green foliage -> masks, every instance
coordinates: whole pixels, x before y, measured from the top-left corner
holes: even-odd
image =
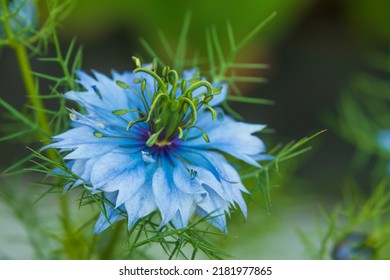
[[[321,134],[325,132],[325,130],[316,133],[312,136],[303,138],[296,142],[292,141],[285,145],[278,145],[269,151],[269,153],[273,158],[266,162],[260,168],[252,170],[248,168],[239,176],[244,180],[254,178],[256,179],[256,185],[261,193],[265,203],[267,210],[270,211],[271,204],[271,193],[270,172],[274,171],[279,174],[279,164],[287,160],[294,158],[303,154],[311,150],[311,146],[307,146],[308,142],[309,142]]]
[[[390,184],[389,180],[385,179],[375,186],[370,196],[365,195],[354,181],[350,180],[346,183],[344,189],[343,202],[335,206],[331,212],[322,207],[322,220],[319,224],[319,231],[316,235],[320,238],[319,242],[316,242],[306,234],[301,231],[299,234],[309,253],[313,259],[330,259],[332,256],[332,250],[338,242],[347,236],[354,233],[363,233],[368,236],[367,245],[374,249],[374,257],[377,259],[390,259],[390,227],[388,223],[390,216]]]
[[[389,78],[390,72],[389,56],[383,53],[374,53],[368,57],[369,70],[357,72],[352,78],[350,83],[341,94],[337,114],[329,113],[325,115],[324,119],[331,129],[356,148],[356,154],[353,163],[357,169],[367,166],[370,160],[374,157],[379,160],[377,170],[375,176],[380,176],[384,174],[383,166],[389,161],[389,157],[380,146],[378,140],[378,133],[382,130],[389,129],[390,117],[390,100],[389,96],[390,88]]]
[[[29,29],[24,31],[24,34],[29,34],[29,37],[21,36],[8,36],[5,38],[0,38],[0,48],[2,47],[13,46],[17,44],[22,45],[31,51],[31,54],[42,54],[47,51],[48,44],[51,39],[52,35],[62,22],[70,13],[73,9],[77,1],[71,0],[37,0],[38,14],[43,16],[45,18],[39,18],[40,24],[40,28],[36,28],[30,25]],[[6,20],[3,16],[0,20],[1,24],[6,25]],[[1,0],[6,1],[8,0]]]
[[[228,105],[228,101],[264,105],[274,105],[273,101],[261,98],[243,97],[237,83],[262,83],[267,82],[265,78],[254,76],[239,76],[237,70],[244,72],[259,69],[266,69],[268,65],[260,63],[236,63],[235,60],[241,50],[276,16],[275,12],[262,21],[242,39],[240,41],[236,41],[234,32],[230,23],[226,23],[230,49],[225,53],[216,28],[216,26],[206,30],[205,38],[207,53],[206,59],[203,57],[199,58],[199,51],[196,51],[196,55],[191,59],[186,58],[186,51],[188,47],[186,44],[190,25],[191,14],[187,13],[184,20],[178,42],[175,49],[169,44],[167,39],[163,32],[158,33],[160,41],[165,53],[165,56],[152,48],[145,39],[141,38],[141,43],[150,57],[157,60],[158,64],[162,66],[167,66],[174,65],[174,69],[176,69],[180,74],[183,70],[196,67],[200,67],[204,69],[209,69],[208,78],[214,82],[225,82],[229,84],[229,88],[233,91],[228,96],[226,101],[222,105],[225,111],[238,119],[244,119]],[[167,57],[167,62],[161,57]]]
[[[369,70],[361,71],[355,74],[346,88],[341,94],[337,114],[331,113],[326,114],[324,119],[331,129],[347,142],[354,146],[356,150],[355,156],[351,162],[354,168],[352,176],[357,176],[363,173],[369,178],[373,187],[368,190],[368,196],[364,191],[368,187],[358,186],[349,176],[343,188],[343,202],[335,206],[332,211],[328,211],[325,207],[322,209],[323,219],[320,223],[319,232],[320,240],[316,243],[303,232],[298,233],[313,259],[327,259],[332,258],[332,250],[346,238],[356,233],[366,235],[367,239],[363,245],[372,250],[374,259],[390,259],[390,229],[389,225],[390,211],[390,183],[385,170],[389,163],[389,156],[380,145],[378,138],[379,132],[390,128],[389,99],[390,85],[388,81],[390,72],[389,56],[382,53],[373,53],[368,59]],[[373,169],[370,165],[373,159],[376,164]]]

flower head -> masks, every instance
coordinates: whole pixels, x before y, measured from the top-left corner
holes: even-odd
[[[99,233],[118,220],[127,218],[129,228],[139,219],[144,217],[155,211],[160,213],[162,227],[170,222],[177,228],[186,227],[191,217],[196,214],[202,217],[212,216],[209,221],[219,229],[226,231],[226,215],[231,207],[238,205],[245,216],[248,212],[241,192],[247,192],[235,168],[226,160],[225,155],[232,156],[250,165],[259,166],[257,161],[265,150],[263,142],[252,134],[263,129],[265,125],[258,125],[236,122],[216,106],[226,98],[227,84],[212,84],[200,77],[197,70],[185,71],[180,79],[176,71],[165,67],[160,77],[155,70],[142,67],[136,58],[137,68],[132,72],[119,73],[113,72],[113,80],[95,71],[93,77],[78,71],[79,82],[85,90],[81,92],[69,91],[64,96],[79,103],[85,110],[87,114],[81,114],[73,110],[70,115],[73,127],[64,133],[54,137],[54,142],[47,147],[59,148],[61,152],[69,152],[65,157],[72,172],[80,178],[72,187],[88,184],[92,193],[103,193],[108,202],[95,227],[95,233]]]
[[[36,18],[37,12],[35,1],[31,0],[6,0],[6,6],[8,13],[8,19],[4,19],[8,21],[12,33],[16,36],[22,36],[25,34],[30,32],[35,29],[37,22]],[[2,36],[6,34],[5,25],[0,21],[0,35]],[[4,12],[0,4],[0,19],[4,16]]]

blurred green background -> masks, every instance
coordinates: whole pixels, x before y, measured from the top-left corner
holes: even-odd
[[[336,114],[341,92],[350,86],[351,78],[359,71],[371,71],[367,60],[373,52],[389,52],[390,22],[388,16],[390,1],[382,0],[289,0],[200,1],[114,0],[75,1],[75,7],[58,29],[61,44],[65,48],[75,36],[78,44],[84,46],[83,70],[95,69],[108,75],[112,69],[119,71],[132,69],[131,56],[138,54],[148,58],[139,41],[140,36],[158,51],[161,44],[157,32],[162,31],[174,47],[177,42],[185,14],[190,11],[192,15],[187,47],[189,55],[199,51],[202,57],[206,57],[205,29],[215,25],[227,47],[226,21],[231,21],[237,39],[242,38],[259,23],[276,10],[277,15],[255,38],[238,57],[239,62],[268,63],[270,68],[256,73],[268,79],[266,84],[242,84],[245,95],[275,100],[275,106],[232,104],[233,108],[244,116],[248,122],[265,123],[276,132],[262,135],[268,147],[302,138],[329,127],[326,116]],[[234,214],[230,229],[231,236],[222,241],[221,246],[237,258],[258,259],[295,259],[310,258],[296,232],[297,228],[315,236],[317,232],[316,216],[320,205],[330,207],[340,200],[341,188],[347,178],[352,177],[368,192],[371,185],[371,161],[361,169],[357,169],[351,163],[357,148],[343,140],[337,132],[330,129],[310,143],[314,149],[301,157],[284,164],[281,169],[281,178],[277,174],[273,180],[271,216],[263,207],[250,202],[249,219],[243,226],[241,216]],[[0,59],[0,93],[3,98],[18,108],[26,101],[13,50],[2,49]],[[15,246],[6,239],[12,234],[24,239],[23,231],[5,207],[0,212],[1,230],[0,246],[13,258],[31,258],[31,252],[25,243]],[[0,171],[28,152],[19,143],[1,143],[1,154]],[[33,69],[38,72],[58,73],[59,69],[46,63],[32,61]],[[21,184],[32,193],[36,192],[27,179]],[[50,205],[50,198],[45,198],[44,205]]]

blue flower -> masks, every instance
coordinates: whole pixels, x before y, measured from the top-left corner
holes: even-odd
[[[7,8],[9,17],[8,22],[10,26],[11,32],[16,36],[21,36],[31,32],[33,30],[34,30],[37,24],[37,18],[36,20],[37,11],[35,1],[31,0],[8,0],[7,3]],[[6,34],[4,25],[0,19],[0,35],[3,36]],[[4,17],[2,9],[0,10],[0,18]]]
[[[177,72],[164,67],[161,77],[149,68],[141,68],[138,61],[138,67],[134,72],[112,73],[112,79],[95,71],[93,77],[78,71],[79,82],[85,91],[70,91],[65,94],[65,98],[78,102],[87,112],[82,114],[72,110],[70,117],[72,121],[72,129],[54,137],[54,142],[47,147],[60,149],[60,152],[68,152],[64,158],[68,163],[70,170],[80,178],[72,187],[87,185],[92,194],[103,193],[107,202],[95,226],[95,234],[99,233],[117,221],[126,218],[129,229],[138,220],[155,211],[160,213],[162,227],[170,222],[178,229],[187,226],[191,217],[196,214],[202,217],[211,216],[209,221],[219,229],[226,231],[226,217],[230,212],[230,208],[238,206],[246,218],[247,208],[242,194],[247,192],[235,168],[227,161],[226,156],[232,156],[241,161],[253,166],[260,167],[257,160],[268,157],[263,154],[265,147],[262,141],[252,134],[261,130],[266,126],[238,122],[226,115],[217,106],[226,98],[227,84],[211,84],[200,77],[196,69],[183,72],[183,78],[179,78]]]

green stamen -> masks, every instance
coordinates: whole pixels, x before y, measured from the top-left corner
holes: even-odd
[[[130,86],[123,82],[118,80],[117,82],[116,80],[116,84],[120,87],[124,89],[126,89],[130,88]]]
[[[216,114],[216,112],[209,104],[205,103],[204,106],[210,111],[212,116],[212,120],[215,121],[217,117]]]
[[[164,127],[162,127],[159,131],[155,133],[150,136],[146,143],[147,146],[149,147],[155,144],[156,143],[161,132],[163,131]]]
[[[135,63],[137,68],[141,67],[141,63],[140,59],[136,58],[138,57],[133,56],[132,58],[134,62]]]
[[[103,134],[96,131],[95,132],[94,130],[93,135],[98,138],[102,138],[103,136]]]
[[[70,113],[69,116],[72,121],[77,121],[77,116],[74,114]]]
[[[124,115],[131,112],[135,112],[137,113],[143,118],[145,117],[145,113],[139,110],[135,109],[134,110],[132,109],[120,109],[112,111],[112,114],[117,115],[119,116]]]
[[[167,91],[166,85],[165,84],[158,75],[154,72],[150,70],[143,68],[138,68],[134,70],[134,73],[143,72],[148,74],[152,76],[157,82],[162,91],[165,92]]]
[[[200,79],[180,80],[178,73],[167,66],[162,69],[162,74],[160,77],[156,72],[156,67],[151,70],[141,67],[141,62],[138,58],[132,57],[137,67],[133,73],[143,72],[152,77],[156,81],[157,85],[152,93],[150,87],[148,87],[146,79],[137,79],[133,81],[136,83],[141,83],[141,88],[142,94],[136,94],[140,97],[145,109],[144,113],[139,110],[121,109],[114,110],[112,114],[119,115],[123,115],[130,112],[139,112],[140,118],[129,122],[126,129],[129,130],[133,125],[143,122],[148,124],[150,135],[145,144],[150,147],[154,145],[161,147],[170,145],[175,138],[186,140],[190,129],[195,128],[200,130],[203,138],[206,142],[210,142],[208,135],[199,127],[195,125],[198,119],[198,110],[207,110],[211,112],[212,120],[216,120],[217,116],[216,111],[207,103],[212,100],[213,96],[221,91],[221,87],[217,87],[213,88],[209,82]],[[128,89],[135,90],[125,83],[117,80],[117,84],[123,88]],[[205,90],[193,98],[193,92],[203,87]],[[148,91],[149,99],[152,101],[150,106],[143,92]],[[181,93],[178,97],[178,88],[181,89]]]
[[[213,93],[213,89],[210,83],[206,81],[199,81],[193,84],[184,91],[183,95],[186,96],[187,96],[195,90],[199,88],[204,87],[207,89],[208,96],[211,95],[212,97]]]

